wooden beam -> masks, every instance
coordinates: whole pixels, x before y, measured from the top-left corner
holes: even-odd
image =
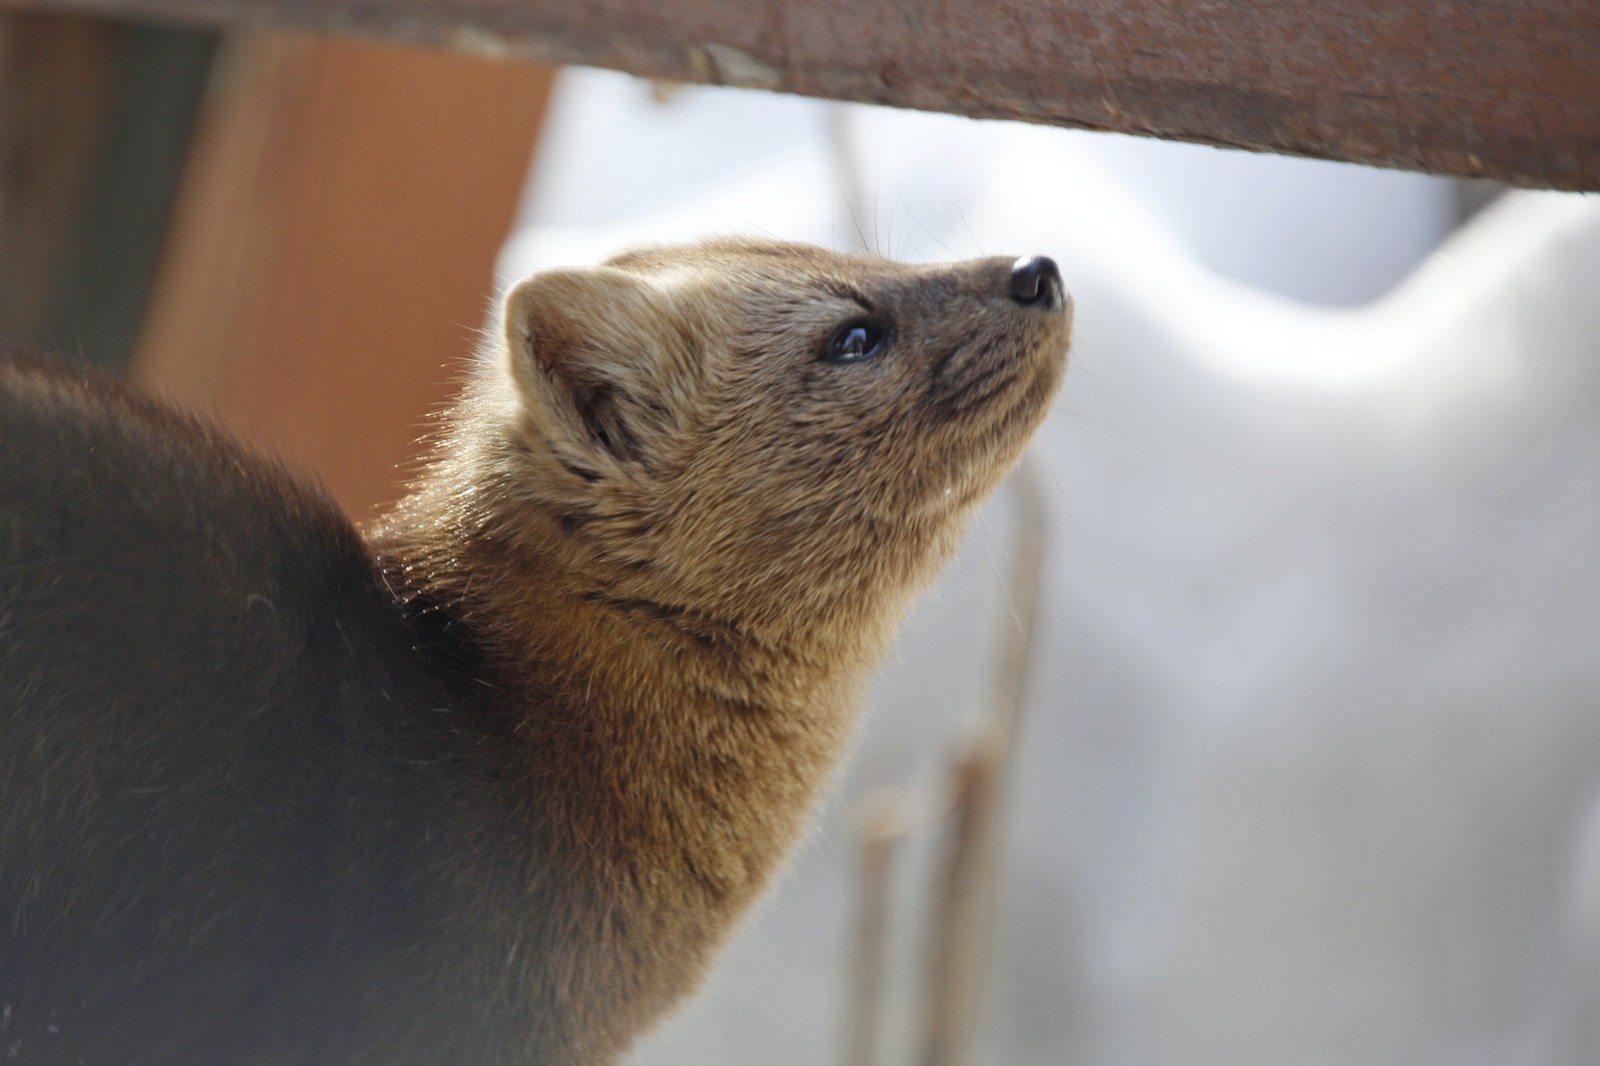
[[[195,122],[207,85],[217,42],[214,33],[137,24],[116,24],[113,95],[99,147],[96,178],[81,203],[44,339],[53,348],[107,369],[123,368],[131,358],[141,330]]]
[[[212,23],[285,22],[326,30],[369,33],[614,68],[658,78],[743,85],[833,98],[1107,130],[1569,189],[1600,189],[1600,3],[1592,0],[935,0],[919,3],[882,0],[597,0],[588,4],[564,0],[20,0],[28,6]]]
[[[0,302],[0,332],[105,368],[123,367],[136,342],[193,123],[206,83],[215,42],[213,34],[75,16],[8,13],[0,16]]]
[[[49,343],[48,324],[87,190],[93,185],[106,118],[112,108],[117,27],[102,20],[7,13],[0,16],[0,334],[35,344]]]

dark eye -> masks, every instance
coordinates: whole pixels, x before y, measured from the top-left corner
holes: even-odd
[[[823,359],[828,362],[843,364],[865,362],[878,356],[885,346],[888,329],[879,323],[858,321],[845,324],[836,331],[823,354]]]

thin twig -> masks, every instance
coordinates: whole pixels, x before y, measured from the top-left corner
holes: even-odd
[[[937,867],[924,948],[923,1014],[919,1066],[968,1066],[972,1063],[992,945],[998,884],[1005,785],[1009,778],[1035,649],[1041,575],[1048,530],[1043,493],[1031,458],[1026,458],[1013,478],[1021,526],[1008,588],[1016,625],[1007,632],[997,663],[993,701],[986,722],[953,764],[950,830]]]
[[[849,1000],[847,1004],[847,1066],[875,1066],[881,1022],[887,938],[890,926],[890,903],[894,854],[906,831],[906,798],[900,790],[886,789],[869,795],[862,803],[858,825],[860,865],[860,907],[855,930]]]

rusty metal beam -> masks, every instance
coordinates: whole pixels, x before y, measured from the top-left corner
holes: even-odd
[[[9,4],[209,23],[282,23],[435,42],[550,61],[594,64],[663,79],[723,83],[986,117],[1012,118],[1570,189],[1600,189],[1600,2],[1593,0],[814,0],[173,0],[3,0]]]

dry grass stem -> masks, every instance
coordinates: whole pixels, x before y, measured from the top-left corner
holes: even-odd
[[[922,1066],[968,1066],[973,1060],[993,939],[1000,859],[1005,786],[1010,773],[1035,647],[1040,586],[1047,531],[1045,503],[1038,476],[1029,456],[1012,477],[1020,514],[1018,541],[1008,588],[1016,625],[1008,630],[999,654],[989,715],[978,733],[954,762],[948,832],[936,869],[924,949],[922,1017],[918,1063]]]
[[[884,789],[869,795],[861,805],[858,821],[860,868],[860,908],[855,929],[847,1019],[846,1066],[875,1066],[880,1032],[888,936],[891,925],[890,906],[894,855],[906,831],[908,801],[899,789]]]

